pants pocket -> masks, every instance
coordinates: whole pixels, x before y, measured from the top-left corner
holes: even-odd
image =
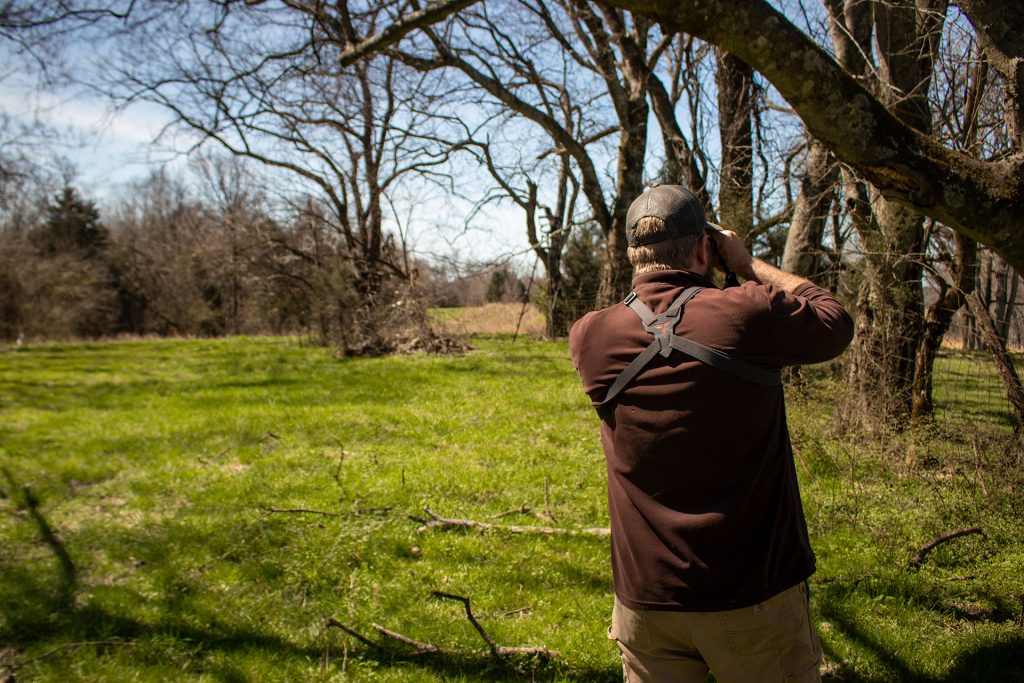
[[[742,614],[730,614],[722,616],[723,636],[726,647],[732,654],[740,656],[751,656],[780,651],[787,649],[793,644],[800,625],[799,616],[795,614],[789,605],[784,605],[779,609],[766,613],[756,614],[752,611]]]
[[[725,648],[733,657],[742,658],[752,667],[757,661],[773,669],[777,678],[780,665],[783,679],[789,683],[803,683],[819,681],[820,652],[810,619],[805,588],[801,585],[783,592],[761,604],[746,609],[730,611],[721,615],[722,633]]]

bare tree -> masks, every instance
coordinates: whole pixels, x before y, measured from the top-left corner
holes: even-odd
[[[610,0],[609,5],[643,14],[669,30],[691,34],[732,52],[766,77],[788,101],[813,134],[841,160],[857,170],[887,197],[913,207],[994,249],[1017,268],[1024,266],[1024,214],[1021,127],[1024,62],[1023,16],[1012,5],[996,0],[962,0],[957,4],[970,19],[1003,80],[1006,118],[1010,126],[1013,153],[982,160],[953,150],[899,118],[858,77],[858,71],[848,71],[776,9],[763,0]],[[408,32],[396,31],[373,43],[373,50],[381,50],[403,38]],[[855,39],[850,45],[855,50],[864,43]],[[869,3],[851,0],[850,7]]]
[[[987,156],[1006,147],[1004,119],[1001,113],[1002,104],[993,94],[993,74],[983,48],[965,28],[954,22],[947,25],[937,64],[936,77],[943,87],[937,88],[932,104],[936,122],[936,131],[951,146],[976,156]],[[912,417],[918,419],[930,417],[933,411],[932,382],[934,361],[943,339],[955,316],[975,290],[979,269],[977,242],[959,232],[951,235],[948,228],[932,222],[928,232],[930,261],[928,267],[929,280],[936,292],[935,300],[925,310],[925,325],[914,366]],[[971,307],[966,307],[964,312],[969,314]]]
[[[602,298],[610,301],[628,289],[629,272],[625,254],[624,216],[630,200],[642,190],[644,153],[646,146],[647,104],[635,70],[629,68],[643,52],[630,35],[626,36],[626,17],[614,12],[601,14],[585,2],[543,3],[528,1],[508,5],[507,10],[534,23],[538,37],[564,51],[563,68],[579,75],[575,85],[564,77],[553,80],[547,77],[546,66],[520,47],[521,34],[509,35],[482,5],[457,16],[444,36],[428,30],[432,53],[405,54],[406,59],[424,69],[455,69],[499,104],[542,128],[557,152],[572,161],[579,184],[595,220],[606,236],[608,253],[602,279]],[[602,173],[593,149],[602,145],[609,132],[618,132],[617,165],[610,172],[614,177],[614,193],[609,193],[601,180]],[[613,126],[590,117],[603,111],[584,106],[591,95],[570,90],[574,85],[592,88],[599,82],[602,96],[610,101],[615,116]],[[635,32],[644,42],[650,25],[642,25]]]
[[[577,0],[549,3],[524,0],[476,8],[453,17],[443,30],[425,29],[430,44],[402,50],[403,58],[423,69],[456,70],[494,103],[540,128],[550,140],[551,149],[539,154],[560,158],[557,170],[550,175],[551,199],[542,199],[561,230],[589,221],[601,227],[606,253],[597,305],[607,305],[627,292],[632,274],[626,257],[625,217],[629,204],[644,189],[648,157],[648,117],[652,110],[661,130],[664,153],[664,180],[688,183],[705,200],[709,214],[714,217],[707,186],[707,161],[699,145],[688,139],[677,117],[677,108],[685,95],[692,112],[703,92],[695,86],[693,44],[678,36],[662,33],[651,22],[601,4]],[[565,198],[580,193],[588,213],[572,215],[560,211]],[[517,201],[531,215],[528,186]],[[552,267],[554,250],[545,246],[545,262]],[[692,135],[701,120],[695,115],[690,119]],[[550,267],[547,276],[552,281],[559,276]],[[566,193],[566,179],[573,189]]]
[[[275,178],[317,190],[329,212],[325,215],[345,248],[339,252],[358,295],[349,321],[356,327],[347,352],[376,352],[389,350],[388,332],[378,328],[379,311],[392,303],[395,282],[407,282],[410,276],[394,234],[386,232],[385,198],[411,173],[424,173],[445,163],[447,151],[430,144],[435,122],[428,116],[436,84],[430,75],[418,74],[385,55],[375,54],[344,69],[343,56],[360,36],[394,23],[401,8],[388,6],[351,13],[345,3],[331,7],[318,3],[206,3],[196,0],[147,17],[124,32],[121,54],[106,72],[114,92],[125,102],[144,100],[157,103],[173,114],[176,127],[191,136],[193,149],[214,145],[231,154],[256,161],[277,172]]]

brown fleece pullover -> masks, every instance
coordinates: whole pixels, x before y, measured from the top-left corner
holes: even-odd
[[[731,609],[755,604],[811,576],[815,566],[802,509],[786,419],[782,387],[757,385],[674,351],[666,359],[658,355],[614,401],[598,410],[608,473],[608,497],[612,536],[612,568],[616,596],[630,608],[706,611]],[[686,271],[663,271],[634,278],[633,289],[655,314],[665,311],[685,287],[708,286],[686,305],[675,334],[765,367],[811,364],[837,357],[850,342],[854,328],[850,316],[829,292],[807,282],[790,293],[773,286],[751,282],[722,291],[700,276]],[[570,351],[585,390],[595,403],[601,401],[613,380],[652,340],[635,313],[621,303],[583,316],[570,331]]]

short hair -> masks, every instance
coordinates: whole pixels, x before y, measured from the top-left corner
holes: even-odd
[[[697,246],[704,233],[697,233],[669,239],[644,246],[628,247],[627,255],[636,275],[665,270],[688,269],[692,266]],[[634,233],[638,237],[664,230],[664,220],[653,216],[646,216],[638,220]]]

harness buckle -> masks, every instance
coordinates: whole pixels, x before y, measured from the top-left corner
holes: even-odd
[[[658,316],[649,324],[644,325],[646,331],[653,335],[659,346],[658,353],[663,357],[668,357],[672,351],[671,341],[674,335],[674,328],[680,319],[682,311],[681,308],[677,308],[673,311],[671,310]]]

